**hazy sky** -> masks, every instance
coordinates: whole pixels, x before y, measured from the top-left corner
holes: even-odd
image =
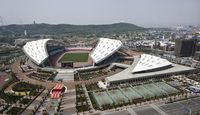
[[[106,24],[120,22],[127,22],[146,27],[161,26],[187,25],[196,25],[196,24],[200,25],[200,0],[0,0],[0,15],[3,19],[4,23],[9,24],[14,24],[12,23],[21,24],[33,23],[34,19],[38,23],[48,23],[57,24],[61,23],[72,24]]]

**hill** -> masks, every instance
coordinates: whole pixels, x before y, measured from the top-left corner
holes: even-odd
[[[130,31],[134,31],[143,30],[145,29],[142,27],[137,26],[133,24],[127,23],[119,23],[103,25],[79,25],[61,24],[55,25],[42,23],[40,24],[35,24],[17,25],[14,24],[5,26],[0,26],[0,35],[6,35],[19,34],[19,35],[24,33],[24,30],[26,30],[29,35],[33,35],[44,34],[51,35],[68,34],[96,34],[115,33],[122,33]]]

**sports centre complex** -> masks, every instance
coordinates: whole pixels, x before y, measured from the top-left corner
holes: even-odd
[[[142,53],[131,53],[123,47],[123,43],[119,40],[112,39],[106,38],[99,38],[93,46],[87,47],[69,47],[64,45],[64,43],[51,39],[42,39],[28,42],[24,45],[23,50],[26,55],[25,62],[29,67],[38,72],[38,70],[43,71],[50,71],[56,74],[50,82],[62,84],[60,85],[57,84],[52,91],[52,98],[59,98],[61,93],[61,88],[64,87],[68,90],[68,88],[73,82],[78,96],[81,91],[77,91],[82,87],[90,99],[92,104],[96,107],[94,109],[103,110],[128,104],[134,104],[150,100],[152,99],[168,97],[179,94],[184,92],[184,88],[178,88],[170,84],[174,82],[171,77],[178,75],[190,74],[196,72],[195,68],[190,67],[173,63],[168,61],[168,60],[154,55]],[[166,81],[169,77],[171,80]],[[37,74],[32,75],[36,76]]]
[[[123,45],[121,41],[107,38],[99,38],[97,43],[93,46],[89,47],[70,47],[64,46],[62,42],[50,39],[42,39],[34,41],[28,42],[24,45],[23,50],[27,57],[26,61],[30,67],[36,69],[41,68],[39,69],[52,70],[58,72],[56,79],[61,79],[64,81],[70,80],[74,80],[74,74],[80,71],[91,71],[91,70],[105,67],[110,68],[116,66],[123,68],[123,71],[107,77],[105,79],[106,84],[109,85],[119,83],[124,83],[140,79],[148,79],[154,77],[164,77],[176,74],[180,74],[195,71],[195,68],[185,66],[172,63],[165,59],[155,56],[147,54],[134,55],[130,55],[123,49]],[[118,64],[118,60],[122,60],[125,59],[132,60],[132,63],[130,65],[119,63]]]

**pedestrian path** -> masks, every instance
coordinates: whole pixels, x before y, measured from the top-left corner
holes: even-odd
[[[132,115],[137,115],[137,114],[133,109],[129,108],[126,110]]]
[[[166,113],[154,104],[151,104],[149,105],[159,113],[162,115],[169,115]]]

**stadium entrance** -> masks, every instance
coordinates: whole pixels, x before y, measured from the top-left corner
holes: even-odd
[[[61,63],[61,67],[64,68],[73,68],[74,66],[73,62],[74,63],[73,61],[62,61]]]

